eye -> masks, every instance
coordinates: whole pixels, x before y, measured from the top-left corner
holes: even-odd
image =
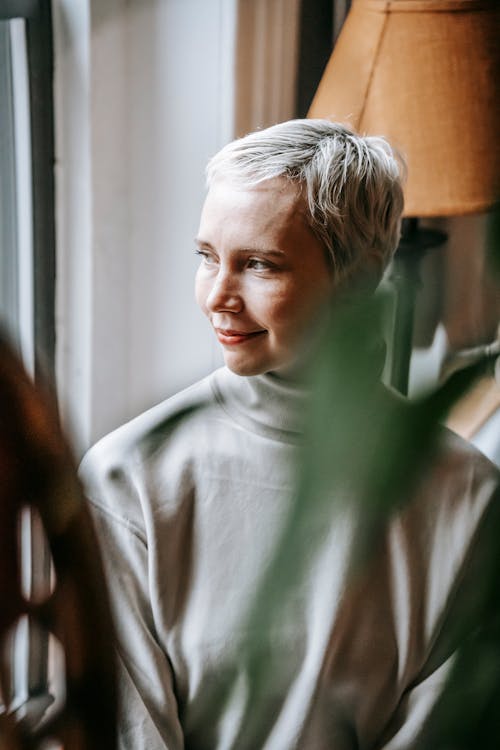
[[[195,254],[201,257],[203,263],[209,266],[216,265],[218,259],[209,250],[201,248],[195,248]]]
[[[247,263],[248,267],[254,270],[260,271],[269,270],[273,267],[271,263],[258,258],[250,258]]]

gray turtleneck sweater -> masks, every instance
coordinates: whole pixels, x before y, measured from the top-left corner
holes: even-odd
[[[270,575],[277,547],[283,543],[296,479],[305,393],[272,375],[243,378],[224,368],[127,424],[99,442],[83,460],[82,474],[101,542],[116,625],[121,688],[120,747],[124,750],[353,750],[357,748],[411,749],[446,675],[453,649],[453,613],[460,600],[466,601],[474,582],[468,580],[468,563],[480,547],[483,525],[498,478],[491,464],[459,438],[444,430],[439,453],[426,475],[388,524],[382,542],[368,567],[351,576],[349,566],[356,526],[356,510],[331,501],[331,515],[313,519],[300,538],[303,563],[289,581],[280,579],[276,602],[268,596],[264,611],[255,618],[255,607],[262,607],[262,584]]]

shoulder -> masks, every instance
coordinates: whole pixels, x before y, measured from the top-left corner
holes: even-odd
[[[141,483],[151,467],[173,442],[178,441],[179,434],[185,433],[188,426],[191,440],[195,439],[193,428],[196,424],[202,424],[210,410],[217,407],[212,385],[213,373],[205,378],[136,417],[99,440],[84,456],[79,469],[79,475],[84,487],[86,496],[92,504],[111,510],[119,506],[121,512],[128,499],[132,499],[130,506],[139,505],[136,501],[141,493]]]
[[[462,505],[476,506],[479,512],[487,505],[485,498],[492,495],[500,483],[500,471],[479,449],[443,424],[436,424],[433,417],[421,419],[422,410],[419,404],[412,404],[398,394],[388,389],[384,389],[388,404],[396,407],[395,416],[406,434],[410,430],[412,439],[410,448],[407,439],[407,435],[403,436],[404,443],[403,448],[407,448],[412,467],[417,466],[415,483],[409,482],[409,490],[416,486],[419,503],[423,505],[425,496],[430,505],[435,508],[448,505],[456,507]]]
[[[442,528],[443,540],[449,539],[450,544],[461,547],[464,541],[473,545],[483,545],[489,526],[493,522],[497,530],[500,510],[500,471],[485,455],[469,442],[447,428],[443,427],[441,431],[440,449],[438,453],[432,476],[442,496],[438,527]]]
[[[441,426],[438,432],[437,447],[431,462],[431,469],[429,473],[429,481],[440,487],[451,505],[456,506],[467,506],[481,515],[487,508],[490,499],[498,496],[498,489],[500,485],[500,471],[484,454],[473,445],[446,427]]]
[[[472,540],[492,504],[499,504],[500,473],[497,467],[473,445],[445,426],[438,424],[433,435],[429,437],[431,448],[426,450],[427,458],[422,461],[414,481],[408,488],[406,516],[412,529],[417,525],[423,526],[426,538],[433,538],[445,546],[448,539],[452,549],[464,549],[464,544]]]
[[[490,521],[500,510],[500,473],[495,465],[474,446],[446,427],[430,422],[422,433],[418,405],[407,405],[399,398],[389,394],[389,408],[393,405],[402,410],[398,414],[399,423],[404,431],[405,442],[397,455],[405,458],[404,472],[399,469],[395,472],[399,477],[396,496],[400,503],[389,527],[390,538],[396,561],[400,561],[401,549],[415,563],[413,567],[419,569],[429,591],[442,590],[442,602],[475,548],[482,546]],[[387,459],[390,465],[392,460],[390,455]]]
[[[472,560],[480,560],[491,547],[491,529],[498,533],[500,518],[500,474],[496,466],[473,446],[444,426],[438,430],[436,447],[429,462],[425,465],[413,490],[391,527],[391,536],[398,562],[404,548],[419,570],[424,587],[419,596],[421,601],[427,601],[427,610],[439,621],[441,609],[454,591],[463,599],[470,595],[471,586],[464,583],[469,571],[485,570],[485,562],[472,564]]]

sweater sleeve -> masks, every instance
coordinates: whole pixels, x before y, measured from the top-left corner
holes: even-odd
[[[119,750],[183,750],[184,744],[174,688],[174,676],[169,659],[157,638],[151,602],[149,572],[150,567],[147,538],[140,522],[140,504],[134,496],[133,482],[127,480],[124,474],[103,459],[103,451],[97,446],[85,457],[80,470],[101,547],[115,627],[118,673],[119,706],[118,727]]]

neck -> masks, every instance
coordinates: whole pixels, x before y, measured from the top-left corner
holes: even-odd
[[[298,440],[303,432],[304,416],[309,393],[307,388],[287,371],[285,378],[281,372],[272,372],[251,376],[240,376],[226,368],[222,368],[213,374],[213,382],[218,400],[233,417],[237,421],[253,430],[287,442]]]

